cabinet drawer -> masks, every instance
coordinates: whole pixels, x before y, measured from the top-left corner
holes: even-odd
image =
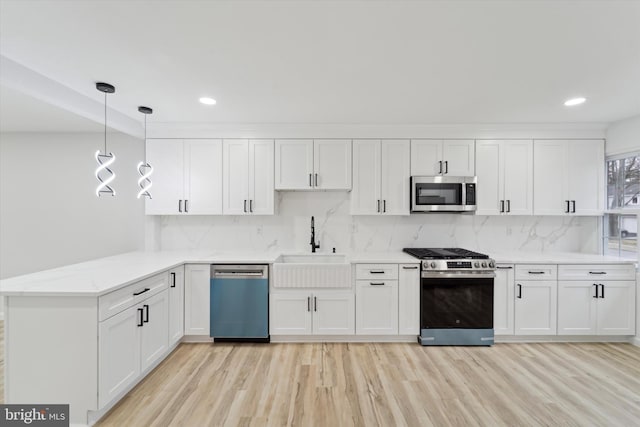
[[[563,280],[635,280],[635,266],[632,264],[598,264],[594,265],[558,265],[558,279]]]
[[[533,264],[518,264],[515,268],[515,280],[553,280],[557,279],[557,265]]]
[[[163,272],[107,294],[99,297],[99,321],[102,321],[126,309],[139,302],[168,288],[168,272]]]
[[[356,264],[356,280],[371,280],[375,281],[388,280],[398,280],[398,264]]]

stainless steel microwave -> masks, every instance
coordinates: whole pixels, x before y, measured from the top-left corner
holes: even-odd
[[[422,176],[411,176],[411,212],[472,212],[476,210],[476,191],[477,177]]]

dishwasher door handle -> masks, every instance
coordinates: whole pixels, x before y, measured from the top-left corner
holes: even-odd
[[[234,270],[224,271],[219,270],[215,272],[215,276],[239,277],[243,277],[247,276],[252,277],[256,276],[260,276],[264,275],[262,270],[250,271],[232,271]]]

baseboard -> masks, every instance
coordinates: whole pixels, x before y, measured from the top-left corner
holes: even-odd
[[[271,342],[274,343],[417,343],[417,335],[390,335],[386,336],[380,335],[271,335]]]
[[[523,336],[495,336],[495,343],[564,343],[596,343],[600,342],[609,343],[630,343],[630,336],[592,336],[588,335],[580,336],[574,336],[564,335],[560,336],[556,335],[543,336],[539,335]]]
[[[213,338],[207,335],[184,335],[181,341],[183,343],[213,343]]]
[[[640,337],[635,337],[631,340],[631,344],[635,345],[636,346],[640,347]]]

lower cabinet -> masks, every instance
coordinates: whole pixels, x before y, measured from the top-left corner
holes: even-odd
[[[496,267],[496,276],[494,280],[494,331],[495,335],[514,335],[514,308],[515,304],[514,297],[514,265],[510,264],[498,264]]]
[[[169,271],[169,345],[172,346],[181,340],[184,334],[184,266],[180,266]]]
[[[560,265],[558,269],[558,335],[635,335],[635,307],[636,295],[635,268],[633,264],[603,265]]]
[[[210,264],[185,264],[184,315],[184,335],[200,335],[209,336],[210,330]]]
[[[354,333],[354,319],[355,315],[354,296],[352,291],[304,290],[288,290],[282,291],[270,292],[270,335],[350,335]]]
[[[152,296],[99,323],[98,339],[99,345],[99,368],[98,381],[99,387],[98,394],[99,406],[103,407],[125,390],[137,379],[139,375],[165,355],[168,349],[168,307],[169,301],[168,292],[166,289]]]
[[[356,280],[356,334],[367,335],[398,335],[398,280]]]
[[[401,264],[399,271],[398,298],[398,333],[402,335],[418,335],[420,331],[420,272],[419,265],[415,264]]]
[[[515,335],[556,335],[557,307],[557,280],[517,280],[515,291],[515,318],[514,329]]]

